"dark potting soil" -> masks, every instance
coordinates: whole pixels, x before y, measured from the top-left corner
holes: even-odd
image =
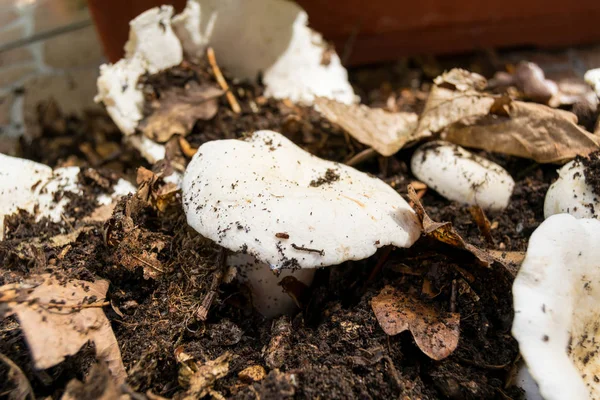
[[[32,274],[47,273],[89,281],[99,278],[110,280],[105,312],[111,322],[128,374],[126,389],[144,399],[147,393],[172,398],[186,392],[177,379],[182,366],[176,361],[176,348],[202,363],[230,352],[229,373],[214,384],[212,389],[226,398],[248,399],[323,398],[496,399],[521,398],[523,392],[512,384],[519,350],[510,333],[512,318],[512,274],[500,264],[482,268],[472,255],[422,237],[411,249],[382,250],[368,259],[319,270],[304,309],[293,316],[269,321],[253,310],[247,288],[234,282],[222,283],[221,249],[188,227],[178,198],[163,213],[148,205],[132,205],[132,197],[126,197],[117,206],[109,225],[73,219],[69,230],[87,227],[70,242],[55,248],[47,239],[64,232],[65,225],[35,220],[22,212],[9,218],[7,238],[0,243],[1,284],[15,283]],[[278,129],[304,148],[323,158],[343,162],[366,148],[328,122],[313,109],[263,97],[261,85],[235,84],[233,88],[243,112],[235,115],[224,97],[220,99],[216,116],[208,121],[198,121],[186,139],[194,148],[209,140],[240,137],[257,129]],[[546,190],[556,175],[555,167],[542,166],[531,161],[489,154],[484,155],[508,169],[517,183],[509,207],[501,212],[488,213],[494,243],[485,240],[467,207],[448,201],[428,188],[421,200],[432,220],[450,221],[466,241],[483,248],[507,251],[524,251],[530,234],[543,220],[543,202]],[[460,314],[460,338],[458,347],[446,360],[434,361],[420,351],[409,332],[389,337],[380,327],[371,308],[371,300],[386,285],[391,285],[445,311],[454,310]],[[100,142],[76,128],[56,131],[45,124],[40,137],[23,147],[24,155],[54,166],[69,163],[105,168],[131,176],[133,167],[144,165],[133,151],[121,146],[121,136],[106,133]],[[70,379],[84,380],[95,360],[93,346],[88,345],[59,365],[41,372],[34,369],[24,337],[14,316],[0,321],[0,352],[15,362],[24,372],[38,397],[60,397]],[[386,73],[378,84],[374,78],[357,90],[368,104],[383,105],[392,93],[397,109],[419,110],[426,99],[427,81],[419,71],[407,70],[413,77],[408,90],[404,84],[390,82]],[[408,168],[412,148],[388,158],[374,157],[356,166],[385,180],[405,196],[407,185],[414,180]],[[184,85],[188,79],[213,80],[208,69],[186,63],[146,82],[155,97],[166,85]],[[133,262],[126,255],[151,255],[162,272],[153,278],[144,277],[145,264]],[[266,370],[267,376],[255,383],[237,375],[246,368],[258,365]],[[87,172],[82,181],[90,194],[110,176]],[[11,388],[7,367],[0,363],[0,393]],[[82,127],[92,123],[89,116],[82,120],[67,118],[68,126]],[[201,311],[211,290],[216,292],[204,321]],[[98,147],[115,148],[114,156],[94,160],[93,154],[109,154]],[[103,118],[105,133],[117,129]],[[352,72],[353,77],[369,75],[369,69]],[[86,385],[98,384],[93,373]],[[69,141],[67,147],[52,144],[57,141]],[[378,264],[383,265],[379,273],[372,273]]]

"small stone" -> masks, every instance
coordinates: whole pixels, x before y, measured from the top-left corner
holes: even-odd
[[[249,383],[256,382],[262,380],[266,377],[266,371],[262,366],[258,365],[255,365],[248,367],[241,371],[238,376],[243,382]]]

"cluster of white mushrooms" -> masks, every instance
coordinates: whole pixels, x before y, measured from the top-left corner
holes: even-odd
[[[411,208],[396,192],[382,182],[346,166],[325,161],[308,154],[276,132],[259,131],[244,140],[224,140],[203,144],[188,166],[181,186],[188,223],[197,231],[232,251],[227,263],[237,268],[239,279],[251,287],[256,308],[268,317],[291,311],[295,305],[277,284],[288,274],[309,285],[315,268],[367,258],[383,245],[410,246],[421,234]],[[182,57],[199,57],[208,46],[215,48],[222,64],[239,79],[254,78],[262,72],[267,95],[310,105],[315,96],[324,96],[348,104],[356,101],[345,70],[334,53],[328,65],[322,64],[323,40],[306,26],[307,16],[296,4],[274,0],[254,0],[242,1],[190,0],[184,12],[174,16],[170,6],[152,9],[132,21],[126,57],[115,65],[103,66],[97,100],[103,102],[119,127],[151,162],[164,157],[164,146],[134,133],[142,116],[143,96],[136,82],[142,74],[156,72],[181,63]],[[559,171],[559,178],[549,189],[544,207],[545,221],[532,236],[527,255],[514,284],[515,317],[513,331],[528,367],[519,376],[533,376],[545,399],[594,397],[600,388],[595,337],[600,321],[594,311],[600,289],[599,254],[595,245],[600,242],[599,201],[586,183],[582,163],[574,160]],[[508,206],[515,182],[505,169],[454,144],[437,140],[423,145],[414,152],[410,168],[416,177],[448,200],[492,210],[503,210]],[[540,398],[535,383],[524,381],[529,399]],[[592,72],[585,77],[597,87],[597,74]],[[344,230],[337,229],[336,221],[345,221]],[[244,18],[249,13],[257,18]]]
[[[251,288],[255,307],[268,318],[292,311],[296,305],[277,285],[287,274],[310,285],[315,268],[339,265],[345,261],[366,259],[383,246],[409,247],[421,236],[420,226],[410,205],[393,189],[380,180],[345,165],[322,160],[302,150],[279,133],[259,130],[243,140],[217,140],[202,145],[187,167],[181,185],[184,209],[190,227],[231,251],[226,262],[237,270],[237,278]],[[276,0],[189,0],[186,9],[176,16],[170,6],[151,9],[133,20],[125,58],[113,65],[103,65],[98,83],[98,97],[120,129],[151,163],[165,157],[165,146],[135,133],[142,116],[144,98],[137,81],[145,73],[156,73],[181,63],[184,57],[197,58],[210,46],[219,54],[221,64],[241,80],[262,74],[268,96],[309,104],[319,95],[349,104],[357,101],[338,56],[333,53],[328,63],[321,62],[325,45],[320,35],[307,27],[307,14],[293,2]],[[513,332],[531,374],[545,399],[600,398],[600,245],[599,198],[586,183],[583,164],[574,160],[560,169],[558,179],[549,189],[543,211],[547,219],[532,235],[525,260],[513,285],[515,314]],[[456,145],[438,140],[424,144],[415,151],[411,163],[412,174],[445,198],[464,204],[476,204],[487,210],[503,210],[508,206],[515,182],[505,169]],[[53,169],[27,160],[0,155],[0,228],[5,216],[22,209],[59,222],[68,197],[55,201],[57,191],[79,194],[78,167]],[[98,197],[98,204],[106,204],[135,189],[128,183],[120,180],[113,193]],[[586,79],[600,88],[600,72],[589,72]],[[537,397],[535,385],[528,385],[528,398]]]

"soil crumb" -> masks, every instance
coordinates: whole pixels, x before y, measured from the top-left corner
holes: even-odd
[[[583,164],[585,168],[584,172],[585,178],[585,182],[591,187],[593,192],[598,196],[600,196],[600,150],[592,153],[586,158],[581,158],[580,160]]]

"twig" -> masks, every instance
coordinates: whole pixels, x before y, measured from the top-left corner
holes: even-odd
[[[310,252],[317,253],[321,255],[322,256],[326,255],[325,254],[324,250],[322,250],[314,249],[296,245],[297,244],[292,243],[291,246],[296,250]]]
[[[480,206],[476,205],[474,206],[468,207],[472,217],[476,223],[480,231],[488,243],[494,245],[495,243],[493,236],[491,232],[491,226],[489,221],[483,210]]]
[[[20,399],[28,398],[34,400],[35,399],[31,385],[25,374],[23,372],[11,359],[4,355],[5,354],[0,353],[0,360],[4,362],[9,368],[9,379],[13,379],[14,382],[17,387],[12,391],[17,391],[15,398],[22,398]]]
[[[353,166],[357,165],[374,157],[378,154],[377,153],[374,149],[370,148],[368,148],[364,150],[355,155],[345,162],[345,164],[349,166]]]
[[[234,113],[239,114],[241,113],[241,108],[234,95],[231,91],[216,61],[214,50],[210,46],[207,50],[207,54],[208,60],[213,70],[213,72],[218,83],[225,92],[226,90],[226,97]]]
[[[167,272],[163,270],[140,258],[132,254],[131,256],[135,259],[142,263],[159,272],[163,274]]]
[[[455,278],[454,280],[452,280],[451,294],[450,305],[450,312],[455,313],[456,311],[457,290],[457,282]]]
[[[202,321],[206,320],[211,306],[213,301],[216,296],[218,287],[220,285],[224,275],[224,271],[226,264],[227,252],[225,248],[222,248],[219,254],[218,261],[218,269],[213,276],[212,282],[208,292],[204,298],[201,304],[196,312],[196,317]]]

